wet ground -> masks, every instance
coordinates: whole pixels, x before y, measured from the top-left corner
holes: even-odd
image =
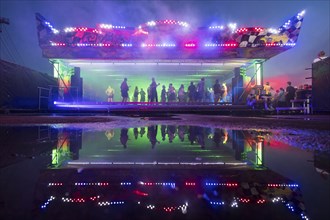
[[[306,216],[310,219],[328,219],[330,200],[330,155],[330,116],[294,116],[242,117],[195,115],[177,115],[157,117],[140,117],[136,115],[129,117],[90,115],[14,115],[0,116],[1,146],[0,179],[0,219],[88,219],[92,218],[103,219],[153,219],[219,219],[219,217],[229,219],[260,219],[302,219]]]

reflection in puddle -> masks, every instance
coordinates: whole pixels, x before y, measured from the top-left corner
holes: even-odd
[[[180,125],[161,125],[129,128],[113,128],[105,130],[91,130],[64,128],[55,128],[46,126],[36,127],[0,127],[2,136],[1,141],[7,151],[3,153],[1,163],[1,175],[7,182],[1,182],[1,188],[8,189],[1,193],[0,215],[1,219],[48,219],[74,219],[78,218],[115,219],[153,219],[157,218],[168,219],[241,219],[242,215],[249,219],[308,219],[305,205],[300,188],[296,182],[265,167],[277,151],[269,151],[284,145],[273,141],[271,133],[262,131],[248,131]],[[323,178],[327,180],[329,173],[329,153],[319,150],[314,152],[313,165]],[[11,196],[19,190],[23,191],[18,198]],[[35,172],[26,172],[26,166]],[[26,187],[17,178],[24,179]],[[20,197],[22,201],[18,208],[11,208],[19,205]],[[14,179],[13,172],[18,174]],[[30,166],[31,161],[36,161]]]
[[[100,166],[113,165],[182,165],[186,166],[193,165],[201,165],[205,166],[218,165],[223,165],[227,166],[234,165],[240,165],[246,168],[258,168],[263,169],[263,148],[265,136],[268,133],[255,131],[240,131],[215,128],[215,129],[192,126],[158,125],[153,125],[146,127],[111,129],[104,131],[97,131],[83,132],[82,130],[58,129],[58,141],[52,152],[52,167],[82,167],[88,165]]]

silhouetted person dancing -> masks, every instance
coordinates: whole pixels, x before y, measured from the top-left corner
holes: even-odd
[[[196,94],[196,87],[193,82],[191,82],[188,88],[188,94],[189,102],[195,102]]]
[[[203,78],[202,77],[200,81],[197,85],[197,100],[198,102],[202,102],[204,101],[205,85],[205,79]]]
[[[144,88],[141,88],[140,93],[140,102],[144,102],[146,101],[145,97],[146,99],[146,92],[142,89]]]
[[[221,95],[221,86],[218,79],[214,82],[216,83],[213,85],[214,97],[214,104],[216,104],[220,101]]]
[[[120,137],[120,141],[124,148],[127,148],[128,134],[128,129],[126,128],[122,128],[121,130]]]
[[[161,102],[164,103],[166,102],[166,98],[167,94],[165,87],[165,85],[162,86],[161,97]]]
[[[127,78],[124,78],[124,80],[121,85],[120,90],[121,88],[122,102],[127,102],[128,98],[128,93],[129,87],[127,83]]]
[[[152,77],[152,83],[150,85],[150,101],[153,102],[154,102],[154,99],[157,103],[158,102],[157,87],[158,85],[159,87],[160,83],[157,84],[154,77],[153,79]]]
[[[134,100],[133,98],[134,102],[138,102],[138,98],[139,92],[138,88],[136,85],[134,92],[134,96],[133,94]]]

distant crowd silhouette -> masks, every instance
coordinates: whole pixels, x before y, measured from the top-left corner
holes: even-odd
[[[160,103],[172,103],[176,102],[181,103],[209,102],[215,103],[216,104],[220,102],[226,102],[228,93],[227,84],[225,83],[220,84],[219,80],[216,80],[213,86],[209,88],[206,88],[205,83],[205,78],[201,78],[198,83],[191,82],[186,91],[185,87],[182,83],[177,91],[171,82],[169,83],[168,88],[164,85],[162,85],[162,89],[160,95]],[[124,77],[124,79],[120,86],[121,97],[122,97],[121,101],[125,103],[131,100],[132,102],[159,102],[157,88],[161,84],[156,82],[155,78],[152,78],[151,83],[145,92],[143,88],[139,89],[136,85],[132,97],[130,100],[128,90],[129,92],[130,87],[128,84],[128,79]],[[108,98],[108,102],[113,102],[114,94],[114,90],[110,85],[106,91]]]

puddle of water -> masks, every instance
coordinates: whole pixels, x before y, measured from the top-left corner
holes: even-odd
[[[148,126],[116,128],[89,124],[81,128],[74,126],[55,126],[0,127],[3,150],[0,163],[1,185],[0,214],[0,219],[74,219],[78,218],[117,219],[153,219],[157,218],[174,219],[241,219],[243,215],[248,219],[303,219],[305,215],[314,219],[326,219],[328,212],[326,208],[330,203],[329,192],[329,154],[325,147],[318,147],[313,151],[314,143],[304,145],[297,141],[307,137],[295,130],[288,135],[254,130],[237,130],[222,128],[212,128],[193,126],[150,123]]]

